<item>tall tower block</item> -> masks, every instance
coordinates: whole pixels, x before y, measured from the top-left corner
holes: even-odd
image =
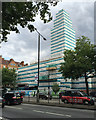
[[[68,13],[64,10],[63,9],[59,11],[56,15],[56,19],[54,21],[54,25],[52,30],[51,31],[51,57],[63,56],[64,54],[63,55],[64,50],[69,49],[75,50],[74,49],[75,45],[76,47],[75,35],[75,31],[72,27],[72,22],[70,18]]]

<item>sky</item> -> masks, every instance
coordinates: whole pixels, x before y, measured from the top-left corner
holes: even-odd
[[[40,19],[38,15],[35,19],[34,25],[38,30],[47,40],[45,42],[42,38],[40,39],[41,43],[40,59],[43,60],[50,58],[50,42],[51,30],[53,27],[53,21],[55,18],[56,13],[60,10],[63,9],[67,12],[68,12],[72,21],[73,29],[75,30],[76,34],[76,38],[77,38],[83,35],[88,37],[89,39],[90,37],[91,42],[94,43],[94,0],[83,0],[76,2],[76,0],[67,0],[67,3],[66,0],[63,0],[56,5],[58,6],[52,7],[54,6],[50,6],[50,10],[52,14],[53,18],[54,19],[50,22],[45,24]],[[11,32],[10,36],[9,34],[8,37],[8,42],[4,43],[6,42],[1,43],[0,54],[4,58],[8,60],[12,58],[16,61],[19,62],[24,61],[24,62],[29,64],[37,61],[38,55],[38,35],[35,31],[31,33],[30,32],[27,28],[21,28],[19,25],[18,27],[20,31],[20,34],[16,34],[15,32]]]

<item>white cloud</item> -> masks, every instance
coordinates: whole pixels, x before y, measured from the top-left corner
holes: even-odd
[[[24,28],[24,29],[19,26],[20,32],[20,34],[15,34],[13,31],[8,37],[8,42],[6,43],[2,42],[4,43],[1,44],[0,53],[4,58],[12,58],[17,61],[19,61],[19,62],[24,60],[27,64],[28,61],[28,63],[32,62],[37,61],[38,53],[37,55],[38,39],[38,35],[36,32],[30,33],[28,29]],[[78,2],[77,1],[75,2],[68,0],[64,0],[64,2],[59,2],[57,6],[54,7],[50,6],[51,11],[53,16],[53,20],[55,19],[55,15],[60,9],[64,9],[69,13],[73,24],[73,28],[75,29],[76,33],[76,37],[78,37],[82,35],[84,35],[88,37],[92,40],[93,40],[94,34],[94,6],[93,8],[94,3],[92,2],[95,0],[90,0],[86,2],[86,0],[82,0]],[[39,16],[37,16],[36,19],[37,20],[33,23],[38,30],[47,40],[48,41],[44,41],[41,37],[41,59],[47,58],[50,57],[50,38],[51,30],[53,27],[53,21],[49,22],[50,23],[44,24],[39,18]],[[88,2],[91,1],[90,3]]]

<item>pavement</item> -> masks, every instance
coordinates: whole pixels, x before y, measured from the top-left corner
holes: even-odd
[[[92,110],[96,110],[96,103],[95,101],[95,105],[88,105],[78,104],[74,104],[68,103],[70,104],[64,104],[61,100],[57,99],[53,99],[48,101],[49,100],[44,100],[40,99],[38,104],[36,101],[36,98],[34,97],[29,97],[31,98],[26,97],[23,99],[23,103],[34,104],[43,105],[52,106],[63,107],[74,108],[83,109]]]

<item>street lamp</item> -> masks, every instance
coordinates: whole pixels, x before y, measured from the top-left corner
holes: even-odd
[[[43,37],[40,33],[41,32],[37,32],[39,31],[35,28],[35,29],[38,34],[38,77],[37,90],[37,103],[39,103],[39,88],[38,90],[39,84],[39,71],[40,59],[40,36],[44,39],[42,40],[46,40],[47,39]]]
[[[48,102],[49,104],[50,94],[50,71],[48,69]]]

